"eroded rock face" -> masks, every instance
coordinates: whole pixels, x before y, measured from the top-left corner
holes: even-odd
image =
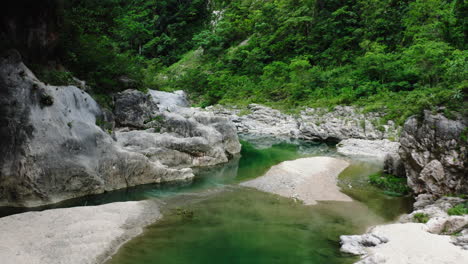
[[[401,146],[399,153],[405,165],[409,185],[416,194],[427,193],[439,196],[450,193],[459,193],[468,192],[468,158],[466,134],[468,134],[467,128],[468,118],[457,115],[453,120],[447,118],[441,114],[433,114],[429,111],[425,111],[421,121],[414,117],[409,118],[405,124],[400,140]]]
[[[128,90],[120,94],[122,100],[129,100],[124,97],[129,94],[129,98],[144,98],[143,103],[128,104],[125,113],[136,113],[140,112],[151,113],[149,120],[139,124],[146,130],[129,130],[136,127],[129,124],[129,128],[119,128],[116,133],[116,138],[119,145],[125,149],[143,154],[151,160],[159,162],[167,166],[176,167],[186,167],[209,166],[226,162],[234,155],[240,152],[240,145],[235,127],[227,118],[220,117],[208,112],[203,112],[196,108],[190,108],[183,92],[179,91],[172,93],[150,90],[147,97],[141,92],[134,90]],[[142,111],[142,106],[155,105],[151,108],[144,108],[148,110],[157,108],[161,110],[154,112]]]
[[[93,99],[85,92],[73,86],[50,86],[40,82],[22,62],[18,52],[10,52],[0,58],[0,152],[0,205],[27,206],[35,206],[52,203],[71,198],[143,184],[189,179],[194,176],[190,167],[208,165],[226,161],[228,157],[240,151],[240,146],[236,135],[232,138],[233,124],[224,123],[216,118],[199,118],[209,126],[181,117],[182,122],[168,125],[165,135],[153,130],[116,132],[117,142],[106,132],[97,125],[97,120],[110,120]],[[183,158],[169,162],[176,150],[178,157],[184,154]],[[131,115],[129,119],[138,123],[142,120]],[[164,153],[159,152],[151,148],[167,148]],[[144,112],[141,104],[133,104],[138,110]],[[130,97],[141,97],[131,91]],[[185,128],[179,128],[175,124],[185,124]],[[147,106],[152,104],[150,99],[143,104]],[[154,144],[148,144],[145,140],[154,140]],[[185,131],[185,133],[176,133],[177,129]],[[152,105],[148,110],[156,109]]]
[[[228,109],[220,106],[208,107],[207,110],[228,117],[235,123],[237,128],[240,133],[258,134],[265,135],[273,135],[279,137],[286,137],[313,140],[340,142],[340,140],[352,138],[373,140],[378,139],[393,138],[397,139],[398,128],[394,123],[390,121],[386,124],[380,126],[379,122],[381,115],[377,113],[362,113],[353,107],[347,106],[341,106],[335,107],[333,111],[317,108],[318,109],[309,108],[303,111],[297,116],[289,115],[268,107],[256,104],[249,104],[247,114],[238,109]]]
[[[114,110],[115,118],[117,122],[120,126],[129,126],[137,128],[144,128],[146,123],[150,122],[152,118],[156,117],[158,113],[158,108],[156,103],[152,100],[151,95],[143,93],[137,90],[129,90],[131,89],[118,93],[115,97]]]
[[[380,125],[381,114],[376,112],[364,113],[353,107],[349,106],[337,106],[331,112],[324,109],[314,109],[310,108],[301,112],[300,121],[300,132],[310,139],[331,140],[336,139],[341,140],[350,138],[375,140],[378,139],[397,138],[397,134],[398,127],[390,120],[386,124]]]

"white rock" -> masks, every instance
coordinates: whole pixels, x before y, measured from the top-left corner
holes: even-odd
[[[0,218],[0,259],[2,264],[87,264],[102,263],[108,257],[115,252],[119,246],[142,232],[143,227],[158,220],[161,216],[157,204],[152,201],[140,201],[138,202],[124,202],[114,203],[97,206],[77,207],[61,209],[55,209],[38,212],[29,212]]]
[[[393,264],[437,264],[441,263],[450,264],[455,264],[468,263],[468,251],[451,243],[452,240],[450,236],[437,235],[427,232],[427,228],[424,224],[408,223],[403,224],[393,224],[374,227],[369,234],[376,234],[388,238],[388,242],[374,246],[366,247],[368,255],[361,260],[358,264],[374,264],[378,263]]]
[[[302,201],[307,205],[316,204],[316,201],[334,200],[339,201],[353,201],[350,197],[340,192],[337,182],[337,177],[345,168],[349,166],[349,163],[343,160],[329,157],[314,157],[310,158],[304,158],[291,161],[286,161],[272,167],[265,175],[252,180],[241,183],[242,186],[252,187],[262,191],[274,193],[284,197],[295,198]]]
[[[374,159],[378,159],[383,161],[387,155],[398,155],[398,149],[400,145],[398,142],[393,142],[387,139],[379,140],[350,139],[346,139],[339,142],[337,146],[337,151],[341,154],[346,156],[357,157],[362,157]]]

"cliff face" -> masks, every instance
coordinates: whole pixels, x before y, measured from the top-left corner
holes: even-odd
[[[467,140],[468,132],[467,128],[468,122],[468,117],[457,114],[454,118],[450,119],[441,114],[434,114],[429,111],[425,111],[421,120],[415,117],[409,118],[406,122],[400,138],[401,147],[399,153],[405,166],[409,185],[413,190],[417,194],[425,193],[437,196],[453,193],[468,193],[468,144]]]
[[[43,63],[56,57],[56,49],[59,42],[59,29],[61,25],[61,20],[59,14],[61,7],[61,0],[17,0],[15,1],[3,1],[0,8],[0,49],[5,49],[14,48],[20,51],[23,58],[27,62],[32,62]]]
[[[90,95],[74,86],[53,86],[42,83],[22,62],[18,52],[10,51],[0,56],[0,205],[29,206],[37,206],[85,195],[94,194],[135,185],[188,179],[194,176],[191,167],[212,165],[227,161],[229,157],[241,150],[234,125],[223,118],[192,113],[187,117],[173,113],[156,113],[158,107],[148,101],[152,98],[140,92],[122,93],[119,98],[127,96],[130,101],[136,98],[125,110],[125,118],[142,111],[148,111],[149,116],[141,130],[131,130],[127,127],[113,133],[111,125],[105,131],[99,126],[107,120],[106,115]],[[159,116],[157,120],[150,119]],[[139,96],[130,96],[135,93]]]

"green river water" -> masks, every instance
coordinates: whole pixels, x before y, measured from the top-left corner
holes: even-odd
[[[356,202],[322,202],[314,206],[305,206],[292,200],[254,190],[235,186],[241,181],[262,175],[273,165],[285,160],[290,160],[302,157],[323,155],[336,156],[334,148],[323,144],[301,142],[293,144],[281,143],[265,149],[258,149],[244,141],[240,159],[236,159],[225,165],[200,171],[195,181],[190,186],[147,190],[145,196],[164,197],[163,219],[147,228],[144,234],[124,245],[107,264],[129,264],[158,263],[162,264],[203,263],[250,263],[254,264],[281,263],[326,263],[353,263],[357,259],[339,252],[339,236],[343,234],[352,234],[362,232],[369,226],[394,220],[399,215],[410,210],[411,201],[406,198],[387,197],[367,183],[367,176],[381,169],[380,165],[372,162],[354,161],[340,176],[340,181],[343,191],[354,198]]]
[[[339,177],[339,184],[344,192],[353,198],[354,202],[321,202],[313,206],[306,206],[289,199],[247,188],[238,187],[238,183],[264,174],[270,167],[283,161],[312,156],[337,156],[334,147],[318,143],[296,141],[287,143],[279,141],[275,144],[259,148],[255,145],[244,141],[240,157],[236,157],[227,164],[198,170],[195,180],[183,184],[149,185],[68,201],[51,207],[61,207],[102,204],[106,202],[148,199],[159,199],[164,217],[160,221],[147,227],[143,234],[123,245],[107,264],[145,264],[252,263],[292,263],[296,264],[309,263],[353,263],[357,259],[339,252],[339,236],[343,234],[353,234],[363,232],[370,226],[395,220],[400,214],[407,212],[411,209],[411,200],[407,198],[389,197],[367,183],[367,176],[380,170],[381,164],[366,161],[352,160],[351,164]],[[13,213],[3,208],[3,215]]]

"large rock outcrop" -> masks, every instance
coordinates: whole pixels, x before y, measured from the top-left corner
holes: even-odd
[[[120,126],[127,123],[127,127],[120,127],[115,133],[118,144],[125,149],[143,154],[151,160],[159,162],[167,166],[180,168],[185,167],[210,166],[229,161],[230,157],[240,152],[240,146],[235,127],[228,119],[194,108],[190,108],[183,92],[177,91],[173,93],[150,90],[147,95],[139,91],[133,90],[127,90],[116,95],[115,108],[116,120],[129,120],[125,122],[119,122]],[[138,130],[133,128],[143,128]]]
[[[399,152],[406,169],[408,180],[408,184],[416,194],[426,193],[438,196],[445,194],[456,193],[464,193],[468,192],[468,144],[467,140],[468,132],[467,127],[468,121],[468,117],[464,117],[459,114],[455,114],[453,119],[449,119],[441,114],[434,114],[430,111],[425,111],[421,120],[416,117],[409,118],[406,122],[400,138],[401,147]]]
[[[320,108],[308,108],[302,111],[299,116],[284,114],[277,110],[264,106],[256,104],[250,104],[247,110],[231,109],[219,106],[209,107],[206,110],[229,117],[235,123],[237,128],[240,133],[270,135],[311,140],[339,142],[344,139],[352,138],[374,140],[379,139],[398,138],[398,126],[390,120],[385,124],[380,124],[381,113],[364,113],[358,109],[350,106],[337,106],[331,111]]]
[[[239,152],[240,146],[233,125],[215,118],[201,118],[200,122],[186,120],[176,124],[187,124],[183,129],[184,133],[167,133],[163,135],[157,131],[143,131],[133,139],[130,134],[126,137],[124,133],[135,133],[127,130],[115,132],[118,142],[112,138],[108,131],[103,131],[97,124],[108,119],[95,101],[85,92],[73,86],[50,86],[39,81],[34,75],[21,61],[20,55],[16,52],[8,52],[0,58],[0,152],[0,205],[29,206],[37,206],[80,196],[143,184],[187,179],[193,177],[192,166],[213,164],[226,161],[229,156]],[[183,162],[168,163],[168,150],[159,155],[152,155],[147,152],[152,151],[157,147],[188,154]],[[131,143],[144,136],[164,138],[168,140],[156,141],[148,147],[145,142]],[[208,141],[212,134],[216,135],[217,142]],[[168,130],[177,130],[168,125]],[[201,131],[211,131],[203,135]]]

